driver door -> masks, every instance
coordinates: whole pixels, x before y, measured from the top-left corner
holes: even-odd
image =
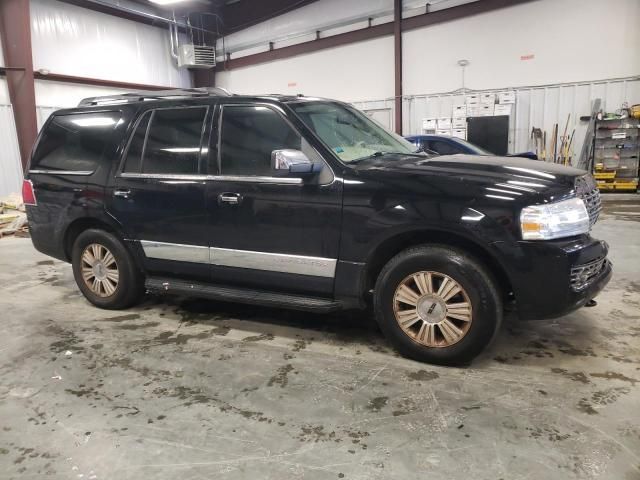
[[[342,207],[342,183],[336,181],[329,167],[286,118],[284,113],[276,105],[249,103],[223,104],[214,124],[212,147],[216,145],[216,155],[211,155],[210,170],[216,172],[207,182],[206,198],[209,215],[209,236],[212,281],[221,284],[331,296],[338,256]],[[324,163],[321,173],[304,180],[296,176],[274,177],[271,156],[273,151],[283,149],[301,150],[314,161]]]

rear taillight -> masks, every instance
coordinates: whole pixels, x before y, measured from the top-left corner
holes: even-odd
[[[37,205],[34,189],[31,180],[24,180],[23,183],[22,191],[23,203],[26,205]]]

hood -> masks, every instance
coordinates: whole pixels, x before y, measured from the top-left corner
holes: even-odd
[[[365,160],[354,166],[354,170],[360,175],[376,177],[380,180],[386,176],[397,178],[399,174],[422,177],[422,183],[427,182],[434,186],[445,183],[465,184],[469,188],[468,193],[472,194],[478,188],[491,188],[490,192],[498,196],[514,191],[519,192],[518,196],[537,197],[542,201],[555,200],[573,193],[577,177],[585,176],[586,172],[576,168],[540,161],[514,157],[504,157],[477,155],[451,155],[428,157],[421,157],[398,154],[389,154]]]

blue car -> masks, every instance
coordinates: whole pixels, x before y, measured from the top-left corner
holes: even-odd
[[[443,135],[418,135],[404,137],[409,141],[421,149],[426,152],[435,152],[440,155],[466,154],[475,155],[489,155],[494,156],[496,155],[460,138]],[[524,152],[522,153],[512,154],[506,155],[510,157],[520,157],[537,160],[538,158],[536,154],[532,152]]]

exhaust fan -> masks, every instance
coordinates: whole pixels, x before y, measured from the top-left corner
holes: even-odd
[[[215,40],[213,46],[207,45],[203,42],[198,45],[194,40],[194,35],[193,30],[189,21],[187,23],[188,35],[192,43],[186,43],[180,44],[178,34],[178,26],[174,18],[174,22],[169,24],[171,55],[176,60],[178,67],[182,68],[199,69],[209,69],[215,67],[216,63]]]
[[[177,57],[178,67],[203,69],[212,68],[216,66],[215,47],[203,45],[187,44],[183,44],[178,47],[178,55]]]

